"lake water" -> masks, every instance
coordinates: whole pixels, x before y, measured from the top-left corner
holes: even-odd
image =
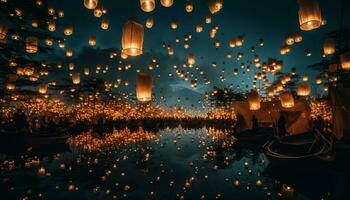
[[[289,192],[294,191],[293,199],[303,200],[327,198],[342,190],[345,174],[332,172],[323,179],[324,172],[304,173],[272,168],[269,161],[259,147],[252,144],[248,146],[240,145],[235,138],[223,131],[205,128],[185,130],[179,127],[175,129],[165,129],[153,134],[153,136],[147,135],[127,138],[123,135],[117,135],[113,138],[90,135],[89,141],[85,141],[77,136],[75,141],[70,139],[71,145],[65,148],[45,149],[35,151],[30,149],[18,156],[1,154],[1,184],[0,190],[2,199],[18,199],[28,197],[28,199],[52,199],[56,200],[85,199],[93,200],[112,199],[167,199],[279,199],[283,193],[288,200]],[[341,187],[335,189],[331,186]],[[90,140],[96,140],[93,144]]]

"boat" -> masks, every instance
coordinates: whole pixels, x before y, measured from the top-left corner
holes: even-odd
[[[289,166],[294,168],[299,165],[306,166],[315,166],[315,163],[319,164],[324,162],[331,161],[328,159],[322,159],[327,155],[332,152],[332,143],[327,137],[316,130],[312,132],[302,134],[294,136],[288,136],[282,139],[276,138],[270,140],[265,143],[262,147],[271,164],[276,165],[288,167]]]

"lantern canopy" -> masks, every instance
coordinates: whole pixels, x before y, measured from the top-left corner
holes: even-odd
[[[298,13],[299,15],[299,19],[300,29],[306,31],[312,30],[317,28],[321,26],[322,24],[322,22],[321,11],[318,3],[317,0],[298,0],[299,9]]]
[[[281,93],[280,96],[281,106],[284,108],[290,108],[294,107],[294,98],[291,92],[287,91],[285,91]]]
[[[142,25],[132,20],[129,20],[124,24],[122,32],[122,52],[129,56],[137,56],[142,54],[143,52],[144,31],[144,29]]]
[[[144,12],[152,12],[155,8],[155,0],[140,0],[140,4],[141,8]]]
[[[149,73],[139,73],[137,74],[136,91],[136,96],[138,101],[141,102],[148,102],[152,100],[152,95],[153,79],[151,74]]]
[[[256,90],[252,90],[248,95],[248,101],[250,108],[250,110],[259,110],[261,106],[260,102],[260,98],[259,94]]]

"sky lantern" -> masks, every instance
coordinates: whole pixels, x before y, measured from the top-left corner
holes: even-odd
[[[318,78],[317,76],[315,81],[317,85],[323,84],[322,83],[322,78],[318,76]]]
[[[260,102],[260,98],[259,93],[255,90],[251,90],[251,91],[248,95],[248,97],[247,97],[250,108],[250,110],[259,110],[261,106]]]
[[[234,48],[236,45],[236,40],[233,38],[231,38],[229,42],[229,46],[232,48]]]
[[[73,55],[73,49],[69,48],[68,50],[67,48],[66,55],[68,57],[72,57]]]
[[[223,0],[208,0],[209,8],[210,12],[213,14],[217,13],[218,12],[222,9],[223,5]]]
[[[15,83],[9,82],[5,84],[6,89],[9,90],[14,90],[15,88]]]
[[[172,24],[170,25],[172,29],[177,29],[178,26],[176,20],[174,20],[170,23]]]
[[[287,35],[285,39],[285,43],[288,45],[293,45],[295,41],[293,35]]]
[[[173,5],[174,1],[175,0],[160,0],[161,5],[164,7],[171,7]]]
[[[299,9],[298,13],[299,15],[299,19],[300,29],[305,31],[309,31],[317,28],[321,26],[322,22],[321,11],[318,3],[317,0],[298,0]]]
[[[26,51],[27,53],[31,53],[32,54],[37,53],[38,49],[38,42],[36,37],[28,36],[26,39]]]
[[[203,28],[202,23],[201,25],[200,23],[196,25],[196,32],[199,33],[203,31]]]
[[[193,10],[193,6],[192,2],[188,1],[187,3],[186,1],[185,8],[186,12],[191,13]]]
[[[48,85],[44,83],[43,83],[39,85],[38,92],[41,94],[46,94],[48,89]]]
[[[88,67],[84,67],[84,70],[83,68],[84,75],[88,76],[90,73],[90,68]]]
[[[155,0],[140,0],[140,4],[141,8],[144,12],[152,12],[155,8]]]
[[[73,34],[73,26],[72,25],[68,25],[64,27],[64,35],[69,36]]]
[[[299,84],[297,88],[297,95],[300,96],[309,96],[311,92],[311,88],[309,84],[307,82],[303,82]]]
[[[326,39],[323,46],[324,54],[327,55],[331,55],[335,53],[335,43],[333,39],[331,38],[327,38],[329,39]]]
[[[0,23],[0,40],[4,40],[6,38],[7,34],[7,29],[6,25],[1,22]]]
[[[210,16],[206,16],[205,21],[206,24],[210,24],[212,21],[211,17]]]
[[[136,92],[136,96],[138,101],[141,102],[145,102],[143,103],[150,102],[152,99],[152,95],[153,79],[151,73],[137,73]]]
[[[154,22],[153,17],[152,19],[151,17],[147,19],[146,22],[146,27],[150,29],[153,27]]]
[[[96,37],[92,35],[89,37],[89,38],[88,42],[90,46],[95,46],[96,44]]]
[[[281,93],[279,99],[280,97],[281,105],[284,108],[290,108],[294,107],[294,98],[291,92],[287,91],[285,91]]]
[[[129,56],[137,56],[142,54],[143,52],[144,31],[144,29],[142,25],[132,20],[129,20],[124,24],[122,32],[122,52]]]
[[[107,30],[109,27],[109,20],[105,19],[103,19],[101,23],[101,27],[103,30]]]
[[[78,73],[76,72],[72,74],[72,80],[73,84],[76,84],[74,85],[80,84],[80,73]]]
[[[103,14],[103,8],[100,6],[99,6],[95,8],[93,13],[95,17],[100,18]]]
[[[98,0],[84,0],[84,4],[85,8],[86,8],[90,10],[92,10],[96,8],[98,4]]]
[[[187,58],[187,63],[190,65],[194,65],[195,63],[195,58],[194,54],[190,53]]]
[[[341,56],[341,65],[342,69],[349,70],[350,70],[350,50],[349,52],[343,53]]]

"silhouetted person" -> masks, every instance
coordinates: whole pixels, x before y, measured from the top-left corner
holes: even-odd
[[[282,115],[281,114],[278,120],[278,125],[279,135],[280,137],[284,137],[286,134],[286,129],[285,124],[286,126],[286,120],[284,116]]]
[[[256,130],[254,131],[258,130],[259,126],[257,117],[254,115],[252,117],[252,130]]]
[[[15,112],[17,113],[14,113],[13,120],[15,128],[18,131],[25,131],[28,127],[28,125],[25,114],[24,113],[21,109],[19,109]]]

